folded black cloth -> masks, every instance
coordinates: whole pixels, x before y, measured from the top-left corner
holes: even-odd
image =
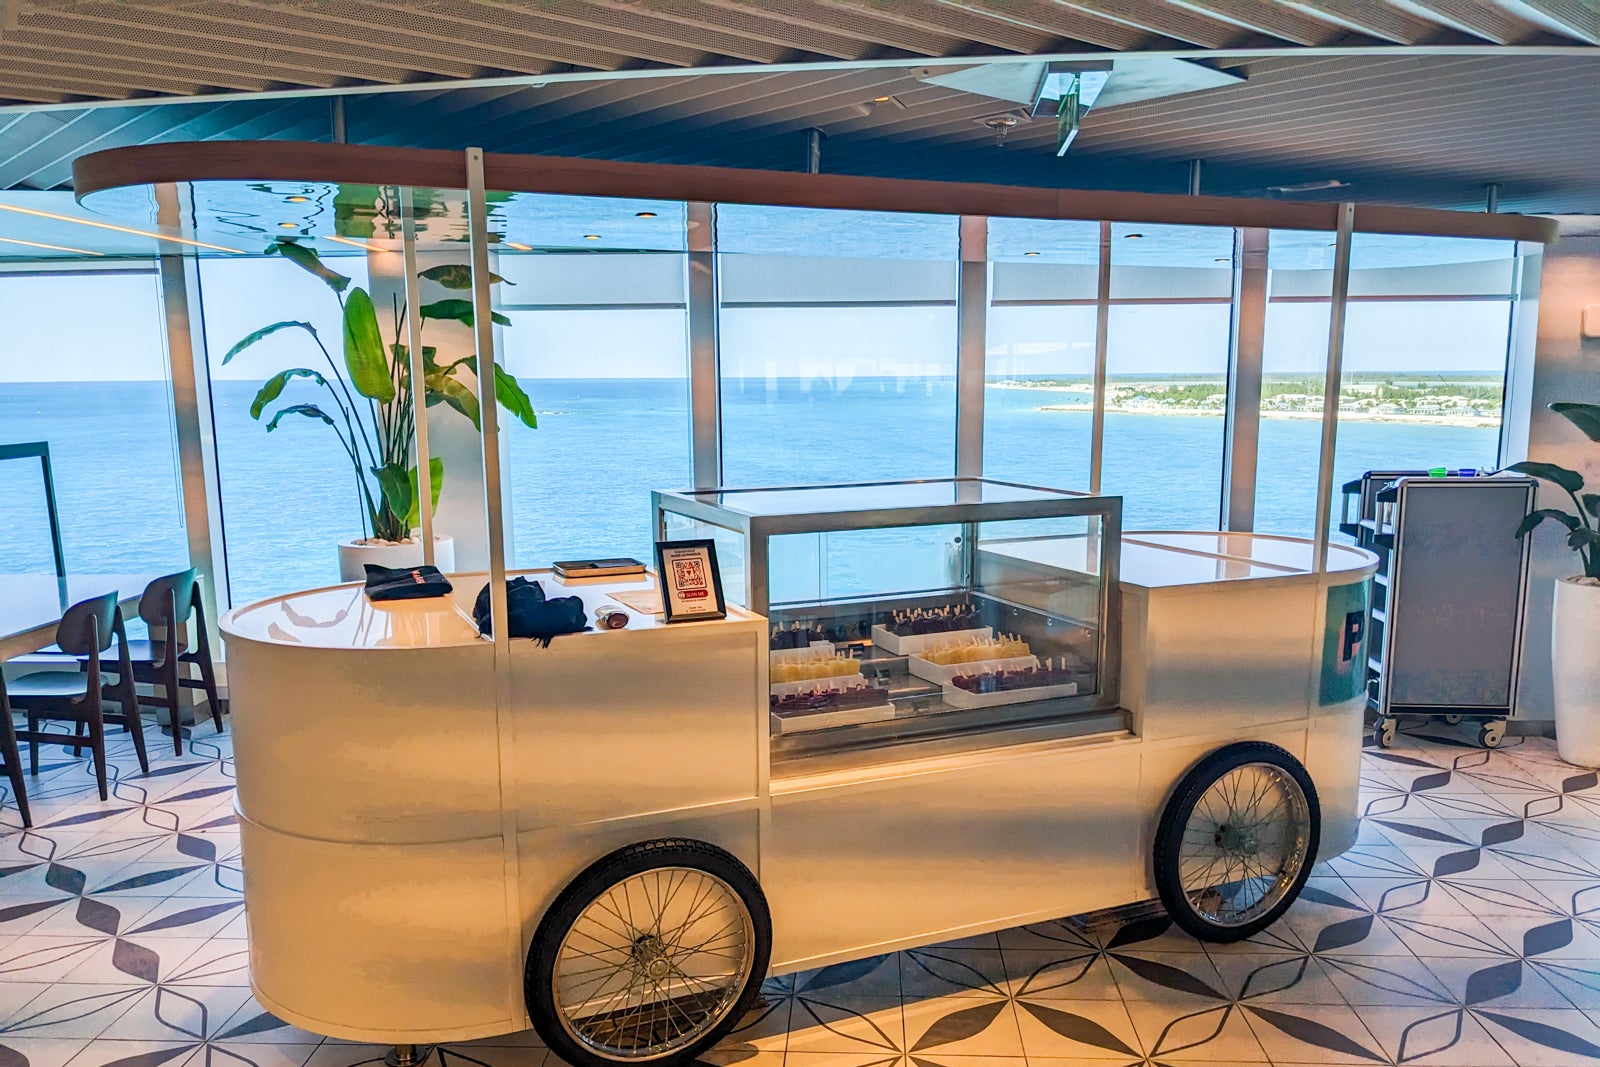
[[[366,564],[365,594],[372,601],[403,600],[440,597],[452,591],[452,585],[435,566],[422,566],[407,568],[388,568],[373,564]]]
[[[538,582],[520,576],[507,581],[508,631],[511,638],[532,638],[547,648],[554,636],[588,630],[586,614],[581,597],[546,598],[543,588]],[[477,596],[473,611],[473,618],[481,634],[492,635],[490,600],[490,586],[486,583]]]

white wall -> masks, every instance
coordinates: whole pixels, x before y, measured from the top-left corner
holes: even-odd
[[[1514,357],[1507,423],[1515,428],[1506,443],[1504,463],[1525,459],[1555,463],[1583,473],[1592,491],[1600,491],[1600,444],[1593,443],[1562,417],[1547,410],[1552,401],[1600,402],[1600,340],[1582,339],[1581,316],[1584,305],[1600,303],[1600,235],[1565,235],[1544,254],[1536,341],[1530,372],[1526,352]],[[1550,620],[1554,580],[1581,570],[1576,554],[1565,545],[1565,530],[1548,522],[1535,536],[1518,713],[1519,720],[1551,720]],[[1572,509],[1572,501],[1559,489],[1541,485],[1539,506]]]

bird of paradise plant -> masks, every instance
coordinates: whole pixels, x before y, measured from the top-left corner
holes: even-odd
[[[374,303],[366,291],[326,265],[311,247],[286,239],[268,246],[265,254],[281,256],[324,281],[341,304],[343,361],[336,361],[314,326],[308,321],[283,320],[262,327],[245,336],[222,357],[223,364],[266,337],[288,329],[305,332],[316,347],[328,371],[301,366],[281,370],[266,381],[251,404],[250,415],[259,422],[294,379],[305,379],[326,391],[320,403],[290,403],[275,409],[265,427],[274,432],[287,415],[319,420],[335,432],[355,474],[367,534],[376,540],[407,541],[420,516],[419,476],[412,457],[416,412],[409,346],[400,341],[406,310],[397,300],[393,308],[395,341],[384,343]],[[476,390],[462,376],[478,374],[477,354],[438,364],[436,347],[422,346],[425,407],[446,403],[482,430]],[[538,425],[531,401],[516,380],[492,361],[496,401],[530,429]],[[452,320],[469,327],[475,323],[471,301],[448,297],[419,307],[421,320]],[[420,277],[454,291],[471,287],[471,271],[466,265],[442,265],[420,272]],[[430,498],[436,506],[445,472],[440,458],[429,457]],[[494,312],[494,322],[510,326],[510,320]]]

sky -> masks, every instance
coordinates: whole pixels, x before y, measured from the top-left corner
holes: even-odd
[[[165,376],[162,313],[154,274],[27,276],[0,273],[0,382],[161,379]],[[729,376],[778,377],[950,376],[955,368],[956,314],[948,307],[724,309],[721,338],[724,373]],[[323,283],[281,259],[203,259],[205,331],[217,379],[261,380],[289,365],[318,365],[321,355],[303,332],[287,330],[256,345],[223,368],[215,364],[236,341],[258,327],[283,318],[309,319],[337,357],[340,350],[339,304]],[[503,336],[505,364],[521,378],[684,377],[687,358],[686,315],[680,308],[619,311],[518,311]],[[1345,362],[1348,371],[1503,370],[1507,329],[1505,301],[1353,303],[1347,316]],[[1228,307],[1213,305],[1126,305],[1112,308],[1110,366],[1113,373],[1222,373],[1228,355]],[[1091,307],[993,308],[987,325],[991,375],[1088,374],[1093,360],[1094,312]],[[1269,306],[1265,368],[1270,372],[1321,372],[1327,349],[1326,306],[1278,303]],[[453,323],[429,325],[432,344],[469,345],[468,331]],[[337,268],[367,283],[363,257],[337,259]]]

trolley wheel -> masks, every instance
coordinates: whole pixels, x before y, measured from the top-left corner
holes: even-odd
[[[1463,716],[1459,714],[1447,714],[1442,717],[1444,722],[1452,726],[1460,724],[1463,720]]]
[[[1273,923],[1289,908],[1309,877],[1320,840],[1320,808],[1315,788],[1303,766],[1288,751],[1267,742],[1236,742],[1207,756],[1178,783],[1162,814],[1155,837],[1154,874],[1161,901],[1175,923],[1201,940],[1231,943],[1251,936]]]
[[[1397,724],[1395,719],[1391,717],[1380,717],[1375,722],[1373,728],[1373,736],[1376,743],[1383,748],[1391,748],[1395,741]]]
[[[1478,735],[1478,742],[1483,748],[1494,749],[1500,746],[1504,737],[1506,726],[1505,720],[1491,720],[1486,722],[1480,727]]]
[[[687,839],[659,839],[627,846],[597,861],[566,887],[540,922],[527,956],[524,991],[530,1019],[547,1046],[573,1067],[614,1067],[617,1062],[684,1065],[717,1042],[751,1008],[769,964],[771,941],[770,913],[764,894],[747,868],[728,852],[706,843]]]

